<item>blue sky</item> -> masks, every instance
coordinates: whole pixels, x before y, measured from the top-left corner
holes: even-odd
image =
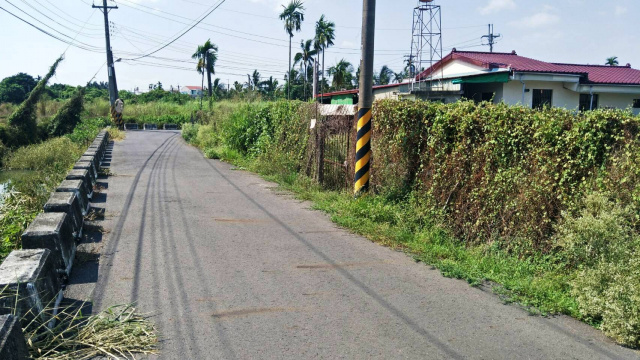
[[[509,52],[514,49],[521,55],[547,61],[600,64],[609,56],[618,56],[621,65],[631,63],[634,68],[640,68],[640,27],[636,26],[640,13],[640,0],[622,0],[607,2],[591,0],[526,1],[522,0],[436,0],[442,7],[443,47],[488,52],[488,47],[482,46],[480,37],[487,33],[487,23],[494,23],[496,33],[502,34],[494,51]],[[288,39],[278,15],[287,0],[227,0],[200,24],[173,44],[154,55],[165,59],[146,58],[141,61],[124,60],[116,64],[119,89],[132,90],[135,86],[145,90],[150,83],[162,82],[165,87],[201,84],[190,57],[197,45],[209,39],[219,46],[219,61],[216,68],[217,75],[223,82],[246,81],[246,74],[257,68],[264,78],[272,76],[281,80],[286,72],[288,57]],[[66,53],[66,58],[53,81],[77,85],[85,83],[99,70],[96,81],[106,81],[104,45],[104,26],[102,14],[91,8],[92,0],[0,0],[0,6],[48,31],[70,40],[75,39],[96,52],[71,47]],[[117,0],[108,4],[120,6],[109,14],[112,25],[112,47],[116,56],[125,59],[154,50],[180,33],[220,0]],[[65,51],[67,45],[39,32],[0,10],[0,79],[19,72],[43,74],[58,55]],[[293,53],[297,52],[301,40],[313,37],[315,21],[323,14],[337,25],[335,46],[327,50],[326,59],[327,67],[344,58],[358,67],[362,0],[305,0],[305,21],[293,40]],[[397,72],[403,68],[403,55],[410,53],[412,12],[417,0],[377,0],[375,68],[387,65]]]

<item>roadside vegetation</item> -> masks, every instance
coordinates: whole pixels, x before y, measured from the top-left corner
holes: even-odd
[[[466,280],[473,285],[489,284],[506,302],[517,302],[535,313],[569,315],[598,327],[622,345],[640,347],[640,169],[640,119],[625,111],[607,110],[580,113],[559,109],[536,110],[499,104],[464,102],[449,104],[384,100],[374,105],[374,163],[371,194],[358,198],[349,193],[324,190],[304,174],[310,119],[308,104],[300,102],[219,103],[201,124],[184,124],[183,137],[210,158],[223,159],[272,179],[329,214],[336,223],[382,244],[403,249],[417,259],[440,269],[443,275]]]

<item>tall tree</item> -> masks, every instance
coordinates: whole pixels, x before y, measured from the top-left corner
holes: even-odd
[[[614,66],[615,66],[619,65],[618,58],[617,56],[613,56],[606,59],[606,61],[605,65]]]
[[[325,19],[324,13],[316,23],[316,33],[315,42],[316,48],[322,51],[322,73],[321,92],[324,93],[325,57],[325,53],[326,49],[333,45],[334,45],[333,40],[335,40],[335,24],[332,22]]]
[[[292,61],[291,56],[291,44],[294,30],[298,32],[301,30],[301,25],[304,19],[304,9],[302,0],[292,0],[287,7],[282,5],[284,9],[279,18],[284,21],[284,27],[286,31],[289,35],[289,65],[288,72],[291,72],[292,67],[291,62]],[[290,90],[288,93],[288,99],[290,99]],[[288,88],[290,89],[290,85]]]
[[[378,85],[385,85],[389,84],[394,73],[387,65],[383,65],[377,77],[378,82],[377,80]]]
[[[251,76],[250,81],[252,82],[254,90],[260,90],[261,88],[261,82],[260,77],[261,79],[261,74],[256,70],[255,69]]]
[[[400,72],[398,73],[394,73],[393,76],[393,81],[396,83],[400,84],[405,79],[406,75],[404,72]]]
[[[20,73],[3,79],[0,83],[0,103],[9,102],[9,103],[18,104],[24,101],[27,97],[30,91],[36,87],[37,81],[31,76],[25,73]]]
[[[317,54],[317,50],[312,49],[313,44],[313,40],[302,40],[300,45],[301,51],[295,55],[294,60],[294,65],[299,62],[304,69],[304,100],[307,101],[306,89],[307,91],[307,83],[309,63],[313,60],[313,56]]]
[[[337,64],[333,66],[328,69],[328,73],[332,78],[332,85],[335,90],[341,90],[351,86],[353,77],[353,65],[344,59],[341,59]]]
[[[214,44],[209,39],[202,45],[198,46],[197,50],[192,56],[193,59],[197,59],[198,61],[196,69],[198,73],[204,75],[205,71],[206,72],[208,83],[209,98],[212,96],[212,84],[211,75],[215,73],[215,65],[217,58],[218,47]]]

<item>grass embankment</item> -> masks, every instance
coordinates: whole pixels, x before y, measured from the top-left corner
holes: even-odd
[[[621,344],[638,348],[640,344],[640,198],[640,120],[627,112],[607,110],[578,114],[557,108],[541,111],[503,105],[460,103],[447,105],[423,102],[384,101],[374,105],[374,193],[357,199],[348,193],[324,190],[303,174],[307,157],[310,119],[308,105],[294,102],[219,105],[224,111],[212,112],[205,125],[184,125],[183,135],[187,141],[201,148],[207,157],[226,160],[274,180],[329,214],[334,222],[383,245],[401,248],[419,259],[440,269],[443,275],[465,280],[474,285],[489,281],[498,284],[493,288],[507,301],[515,301],[530,308],[532,312],[567,314],[599,327]]]
[[[107,125],[107,120],[92,119],[81,122],[69,135],[50,139],[41,143],[19,148],[7,155],[3,160],[4,170],[19,171],[25,171],[24,175],[11,179],[9,192],[3,196],[3,200],[0,206],[0,262],[13,250],[21,248],[20,236],[37,214],[41,212],[44,205],[55,188],[65,178],[67,173],[97,135],[99,131]]]

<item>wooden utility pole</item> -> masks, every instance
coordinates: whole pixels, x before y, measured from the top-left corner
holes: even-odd
[[[359,95],[356,150],[355,183],[354,190],[356,195],[368,191],[369,187],[371,154],[372,155],[370,143],[371,135],[371,124],[373,97],[372,87],[373,81],[374,45],[375,21],[375,12],[376,0],[363,0],[361,69],[359,83]]]
[[[110,9],[118,9],[118,6],[107,6],[107,0],[103,0],[103,6],[92,5],[92,8],[96,8],[101,9],[104,15],[106,45],[108,78],[110,101],[111,106],[113,107],[118,96],[118,91],[114,64],[112,50],[111,52],[110,39],[109,26],[108,13]]]

